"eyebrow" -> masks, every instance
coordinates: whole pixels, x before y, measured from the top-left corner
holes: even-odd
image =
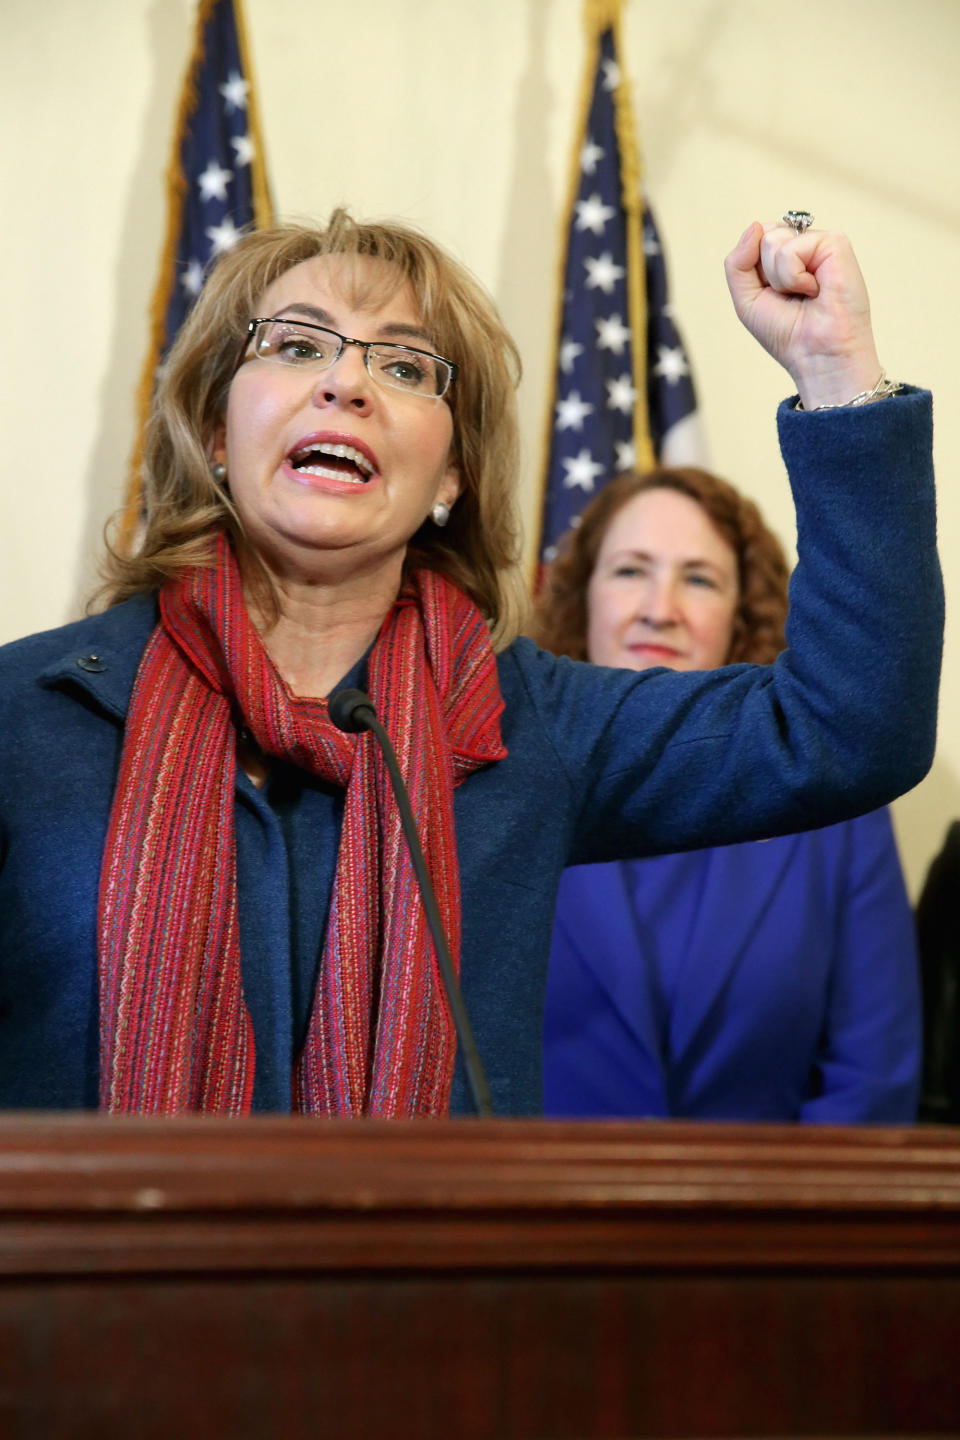
[[[433,348],[435,343],[430,333],[424,328],[414,324],[405,322],[390,322],[379,327],[378,336],[384,338],[411,338],[423,341]],[[307,302],[294,302],[282,308],[281,312],[271,318],[280,319],[292,312],[309,317],[322,326],[335,329],[335,321],[333,316],[323,309]]]
[[[626,559],[655,563],[658,558],[649,552],[633,549],[625,549],[612,554],[609,559],[610,564],[619,563]],[[726,571],[719,565],[705,558],[688,558],[680,562],[683,569],[709,569],[720,575],[725,575]]]

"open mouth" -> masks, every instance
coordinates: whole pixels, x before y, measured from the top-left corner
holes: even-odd
[[[362,484],[367,483],[374,472],[374,466],[366,455],[349,444],[326,442],[312,442],[292,452],[288,458],[292,467],[300,473]]]

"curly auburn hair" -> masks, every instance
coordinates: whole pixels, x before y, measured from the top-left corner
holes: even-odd
[[[788,607],[789,568],[781,544],[765,524],[756,505],[727,482],[701,468],[660,468],[642,474],[633,472],[618,475],[584,509],[578,527],[568,532],[561,542],[559,554],[548,569],[536,607],[534,638],[547,650],[579,660],[587,660],[587,592],[602,543],[613,517],[634,497],[658,489],[672,490],[697,502],[737,556],[739,594],[727,662],[771,663],[785,647],[784,630]]]
[[[351,268],[359,304],[385,304],[404,284],[409,286],[438,351],[460,364],[460,376],[441,403],[449,404],[453,419],[453,453],[463,487],[444,530],[426,520],[408,544],[407,567],[439,570],[470,595],[488,622],[496,649],[509,644],[528,617],[528,599],[520,570],[521,532],[517,504],[519,432],[515,392],[520,372],[519,355],[488,294],[467,268],[409,224],[355,221],[344,209],[336,209],[326,225],[282,224],[247,234],[216,263],[163,366],[146,432],[143,468],[144,526],[134,554],[109,542],[99,602],[113,605],[140,591],[156,588],[188,567],[209,563],[211,533],[222,527],[230,535],[242,567],[264,610],[276,618],[278,607],[266,570],[246,535],[228,489],[211,477],[209,447],[212,433],[224,414],[240,348],[250,317],[259,314],[260,297],[273,281],[304,261],[330,256],[385,262],[375,273]]]

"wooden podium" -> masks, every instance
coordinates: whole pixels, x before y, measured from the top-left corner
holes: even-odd
[[[945,1129],[855,1130],[649,1124],[563,1125],[542,1122],[348,1123],[288,1119],[147,1121],[43,1114],[0,1119],[0,1438],[23,1440],[146,1440],[394,1437],[399,1440],[601,1437],[920,1436],[960,1435],[960,1134]]]

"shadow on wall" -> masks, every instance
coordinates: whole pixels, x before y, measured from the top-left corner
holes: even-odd
[[[552,363],[560,236],[556,225],[560,207],[552,187],[546,157],[549,147],[549,119],[556,105],[546,65],[547,32],[550,21],[549,6],[528,0],[527,64],[520,81],[514,123],[513,169],[507,196],[506,219],[497,288],[499,309],[519,348],[524,367],[521,426],[525,439],[523,473],[539,475],[547,384],[547,367]],[[533,514],[529,506],[523,506],[524,514]]]
[[[155,0],[147,19],[149,35],[146,51],[152,58],[151,88],[143,117],[140,146],[121,233],[115,277],[114,328],[99,403],[99,425],[90,468],[85,483],[87,505],[73,588],[73,611],[80,614],[98,580],[98,563],[103,551],[103,524],[123,504],[136,426],[135,405],[147,343],[146,319],[152,299],[167,225],[166,175],[185,58],[185,18],[183,8],[166,0]]]
[[[893,810],[900,854],[906,870],[911,900],[915,904],[923,885],[931,859],[940,850],[949,824],[955,819],[960,819],[960,781],[948,763],[936,756],[930,773],[918,787],[896,801]],[[917,857],[919,868],[906,865],[910,857]]]
[[[755,104],[716,79],[723,74],[724,45],[739,46],[749,34],[744,16],[722,0],[715,0],[688,29],[688,43],[659,55],[655,89],[639,97],[647,131],[656,137],[655,166],[657,178],[669,176],[677,152],[694,133],[711,134],[775,156],[785,172],[815,176],[820,186],[830,184],[851,194],[864,193],[888,208],[891,215],[903,214],[954,231],[957,222],[956,187],[947,185],[934,197],[908,175],[898,176],[882,163],[870,168],[843,153],[830,126],[816,123],[816,85],[824,80],[816,74],[809,75],[811,91],[803,108],[785,102],[777,113],[764,110],[764,123],[758,125]],[[789,62],[785,70],[772,46],[772,37],[767,35],[765,43],[755,35],[757,63],[774,70],[788,90],[798,62]],[[863,83],[864,103],[871,98],[871,84]],[[640,6],[634,24],[643,26]],[[882,148],[872,152],[882,157]]]
[[[722,50],[722,41],[736,20],[723,0],[715,0],[714,5],[698,16],[695,25],[689,31],[689,44],[669,50],[659,59],[655,93],[635,93],[635,108],[642,163],[646,175],[646,162],[652,147],[644,145],[645,133],[655,137],[655,148],[652,157],[656,178],[670,177],[678,152],[689,143],[691,135],[721,113],[721,99],[718,95],[714,52]],[[631,65],[628,77],[637,88],[638,78]],[[627,10],[627,43],[629,47],[632,28]],[[656,214],[656,196],[651,194],[651,206]]]

